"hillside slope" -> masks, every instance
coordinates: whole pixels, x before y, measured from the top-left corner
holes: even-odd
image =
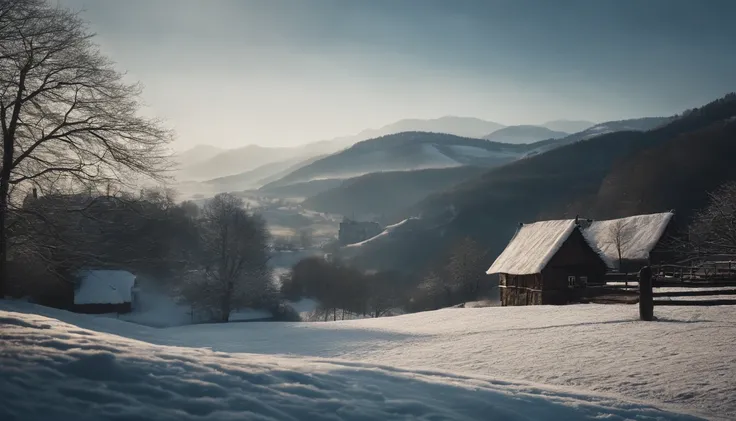
[[[461,236],[471,236],[488,248],[492,255],[497,255],[511,237],[518,223],[569,216],[581,215],[598,219],[623,214],[668,210],[678,205],[673,195],[654,201],[645,196],[635,201],[627,201],[627,190],[637,184],[630,178],[625,181],[621,176],[635,177],[635,173],[625,166],[643,162],[644,168],[658,167],[667,162],[659,159],[657,149],[676,151],[676,139],[692,134],[688,143],[692,154],[695,149],[704,151],[719,144],[711,153],[704,153],[702,169],[718,154],[721,168],[727,168],[732,156],[724,153],[731,149],[718,149],[731,140],[731,125],[717,124],[736,115],[736,95],[729,96],[676,119],[668,124],[647,132],[618,132],[600,135],[490,170],[478,178],[461,184],[451,191],[433,196],[395,218],[400,220],[413,215],[421,215],[435,222],[438,227],[417,235],[415,239],[395,243],[372,256],[368,254],[360,256],[361,264],[368,266],[382,266],[389,255],[392,264],[403,260],[406,268],[425,268],[452,239]],[[661,187],[641,189],[648,192],[663,189],[663,184],[670,191],[686,181],[691,183],[689,189],[704,191],[730,174],[724,169],[705,184],[697,171],[685,173],[686,180],[673,177],[668,181],[667,170],[661,170],[661,176],[651,179],[659,181]],[[701,130],[711,128],[721,134],[710,133],[714,142],[698,142]],[[608,186],[616,177],[622,180],[613,186]],[[686,217],[678,218],[679,223],[686,223]],[[411,254],[411,259],[402,257],[402,253]],[[641,153],[655,154],[648,158]],[[644,186],[651,182],[642,180]],[[599,191],[603,199],[599,202]]]
[[[212,145],[197,145],[189,149],[179,152],[174,155],[174,160],[179,168],[185,168],[205,161],[223,152],[223,149]]]
[[[695,210],[703,207],[707,204],[709,192],[716,190],[725,180],[736,180],[736,166],[733,161],[736,156],[736,120],[732,119],[714,123],[706,128],[681,135],[670,141],[642,151],[631,158],[614,166],[602,182],[599,190],[590,206],[596,215],[615,217],[639,213],[647,213],[670,208],[676,210],[679,218],[689,219]]]
[[[392,172],[381,172],[369,174],[346,180],[337,187],[308,198],[301,204],[306,208],[321,212],[345,215],[353,215],[359,219],[379,215],[393,215],[401,210],[411,206],[431,195],[448,189],[462,182],[478,176],[488,169],[484,167],[463,166],[450,168]]]
[[[453,134],[459,136],[479,138],[486,134],[504,127],[500,124],[480,119],[467,117],[446,116],[433,119],[405,119],[374,129],[364,130],[354,135],[337,137],[332,139],[313,142],[293,147],[270,147],[250,145],[232,149],[223,149],[207,145],[200,145],[176,155],[179,166],[177,176],[178,182],[201,181],[234,175],[250,171],[264,165],[297,158],[306,159],[320,155],[327,155],[338,152],[364,140],[410,131],[422,131]]]
[[[518,125],[516,126],[509,126],[493,132],[483,137],[484,139],[502,143],[531,143],[544,140],[562,138],[567,136],[571,133],[551,130],[545,127],[530,125]]]
[[[530,145],[530,152],[525,156],[533,156],[562,146],[589,139],[606,134],[622,131],[646,131],[654,129],[670,122],[672,117],[646,117],[644,118],[632,119],[616,121],[610,121],[598,124],[581,131],[560,138],[548,139],[536,142]]]
[[[268,163],[260,166],[252,170],[229,176],[221,177],[202,182],[206,184],[213,190],[220,192],[228,192],[259,188],[273,180],[281,177],[303,166],[308,165],[313,162],[324,157],[326,155],[320,155],[313,157],[305,158],[301,156],[280,161]]]
[[[413,132],[405,132],[360,142],[339,153],[334,154],[299,169],[264,187],[267,188],[320,179],[347,179],[370,173],[385,171],[402,171],[433,168],[445,168],[472,165],[490,166],[505,163],[518,158],[528,149],[525,145],[516,145],[502,144],[479,139],[460,137],[443,133]]]
[[[656,309],[660,322],[641,323],[634,305],[579,305],[448,309],[387,318],[318,323],[244,323],[210,324],[158,329],[126,323],[115,319],[75,314],[36,306],[0,301],[4,347],[0,357],[0,389],[6,399],[0,407],[0,418],[31,420],[62,419],[116,419],[127,418],[195,420],[208,413],[210,419],[325,419],[337,419],[570,420],[694,420],[698,419],[727,420],[736,411],[735,378],[736,330],[729,307]]]
[[[597,124],[591,121],[581,120],[559,120],[549,121],[543,124],[538,124],[551,130],[556,131],[571,133],[575,133],[583,131]]]

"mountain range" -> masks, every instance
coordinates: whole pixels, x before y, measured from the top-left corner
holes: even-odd
[[[358,142],[397,133],[413,131],[430,132],[451,134],[462,137],[480,138],[505,127],[501,124],[476,118],[466,117],[447,116],[434,119],[404,119],[376,129],[364,130],[357,134],[320,141],[294,147],[269,147],[252,145],[231,149],[224,149],[208,145],[199,145],[177,154],[175,159],[179,165],[175,176],[180,183],[186,183],[189,188],[197,189],[197,183],[209,181],[208,185],[200,185],[200,189],[209,192],[223,182],[229,188],[240,190],[258,187],[259,181],[256,177],[268,178],[268,168],[274,169],[275,173],[269,176],[277,176],[281,169],[293,162],[304,161],[322,155],[327,155],[338,152]],[[590,122],[559,120],[545,123],[545,127],[567,127],[592,126]],[[218,180],[230,176],[238,176],[228,180]]]
[[[463,137],[442,133],[416,132],[403,132],[360,142],[338,153],[330,155],[298,169],[290,174],[263,187],[265,189],[302,182],[330,179],[346,179],[372,173],[390,171],[404,171],[437,168],[448,168],[466,165],[492,166],[518,159],[527,149],[525,145],[515,145],[499,143],[480,139]]]
[[[531,143],[543,140],[561,138],[569,135],[571,133],[552,130],[543,126],[525,125],[518,125],[516,126],[509,126],[495,131],[483,137],[484,139],[497,142],[506,143]]]
[[[519,222],[579,216],[600,219],[675,209],[677,226],[686,226],[694,212],[705,205],[708,193],[725,181],[736,179],[736,168],[731,164],[736,148],[736,93],[682,115],[669,118],[638,119],[617,124],[623,128],[650,127],[645,131],[626,130],[601,133],[613,128],[611,124],[604,124],[592,131],[594,136],[578,135],[579,140],[490,169],[443,192],[435,194],[395,214],[389,222],[397,222],[412,216],[421,216],[423,224],[406,233],[361,251],[352,263],[367,268],[391,268],[410,271],[425,270],[444,253],[454,239],[469,236],[490,250],[490,260],[501,251],[513,234]]]
[[[623,130],[642,131],[656,127],[668,121],[668,118],[648,118],[601,123],[581,132],[558,139],[553,139],[527,144],[503,144],[473,139],[462,139],[475,145],[482,144],[492,145],[503,152],[500,158],[496,150],[495,160],[464,162],[463,165],[474,165],[478,168],[459,167],[437,168],[431,171],[407,171],[408,166],[402,171],[379,172],[377,169],[363,176],[352,178],[337,186],[333,183],[310,191],[319,193],[301,203],[304,207],[322,212],[350,215],[382,215],[390,220],[398,212],[433,193],[437,193],[469,178],[471,174],[476,175],[494,166],[498,166],[520,159],[525,159],[564,145],[592,138],[601,133]],[[365,154],[349,153],[353,148],[357,148],[362,144],[357,144],[352,148],[319,161],[277,181],[274,185],[283,185],[319,172],[322,168],[314,169],[313,166],[320,166],[326,160],[331,168],[356,168],[356,162],[353,157],[363,157]],[[459,140],[456,138],[428,133],[420,133],[411,138],[406,134],[391,135],[391,139],[406,139],[417,149],[423,143],[433,144],[439,141],[451,142]],[[389,147],[392,143],[382,144],[380,138],[364,142],[373,148],[381,150],[387,155],[393,156],[400,161],[403,156]],[[262,188],[267,190],[269,186]]]

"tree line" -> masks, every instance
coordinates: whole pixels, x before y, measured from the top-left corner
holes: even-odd
[[[485,273],[488,265],[488,253],[469,237],[453,243],[439,263],[427,269],[426,274],[412,275],[396,271],[361,271],[336,258],[329,260],[319,257],[305,259],[296,264],[291,271],[281,278],[281,293],[284,298],[294,301],[304,298],[311,298],[320,303],[315,315],[316,320],[339,320],[356,317],[380,317],[402,313],[437,309],[467,302],[490,298],[496,293]]]
[[[126,269],[145,279],[153,279],[170,294],[210,320],[227,321],[232,312],[241,308],[263,308],[278,312],[280,299],[268,264],[271,248],[268,230],[262,218],[245,210],[241,199],[230,194],[220,194],[209,200],[201,207],[191,202],[176,203],[170,190],[142,190],[138,195],[120,193],[115,195],[61,194],[38,197],[29,196],[11,219],[9,241],[11,245],[10,292],[16,296],[31,296],[39,303],[66,308],[71,304],[76,274],[85,269]]]

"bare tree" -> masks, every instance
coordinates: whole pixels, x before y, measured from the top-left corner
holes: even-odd
[[[432,310],[442,308],[448,305],[450,292],[441,274],[436,271],[430,271],[422,280],[416,290],[413,299],[412,311],[417,311]]]
[[[311,248],[314,244],[314,236],[313,231],[310,227],[306,227],[299,231],[299,239],[300,245],[303,249],[307,249]]]
[[[630,246],[633,239],[633,229],[625,220],[620,219],[611,223],[608,228],[607,237],[606,236],[608,242],[615,247],[618,259],[618,268],[621,270],[624,255]]]
[[[203,243],[204,270],[197,273],[199,277],[194,277],[195,286],[189,286],[187,294],[190,300],[196,300],[202,306],[213,307],[219,321],[228,322],[231,312],[241,307],[262,305],[275,291],[268,265],[269,254],[268,247],[268,233],[264,221],[259,217],[248,214],[244,208],[242,199],[227,193],[216,195],[204,206],[202,231]],[[191,292],[198,289],[199,293]]]
[[[689,230],[689,240],[690,252],[696,254],[736,254],[736,182],[728,182],[715,191],[709,194],[710,199],[708,206],[696,214]]]
[[[455,243],[451,250],[448,263],[445,268],[447,275],[447,288],[453,292],[458,294],[459,301],[468,301],[477,299],[483,281],[486,277],[485,273],[488,263],[486,259],[487,253],[481,248],[479,244],[470,238],[467,237]]]
[[[3,156],[0,171],[0,297],[3,293],[7,277],[7,218],[15,203],[32,187],[42,192],[51,188],[75,191],[95,191],[113,184],[135,184],[137,174],[160,180],[167,165],[169,153],[165,146],[172,136],[159,121],[141,116],[140,85],[125,82],[123,74],[116,70],[112,62],[101,54],[84,22],[74,12],[53,6],[44,0],[0,0],[0,121],[2,128]]]

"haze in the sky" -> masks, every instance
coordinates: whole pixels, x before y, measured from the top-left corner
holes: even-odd
[[[708,102],[736,88],[736,24],[736,2],[729,0],[509,0],[505,1],[369,0],[59,0],[62,5],[84,10],[103,50],[145,86],[144,98],[155,113],[165,119],[178,131],[177,149],[205,143],[228,147],[250,144],[293,145],[359,132],[404,118],[434,118],[446,115],[472,116],[507,124],[532,124],[562,118],[598,121],[652,115],[668,115]]]

